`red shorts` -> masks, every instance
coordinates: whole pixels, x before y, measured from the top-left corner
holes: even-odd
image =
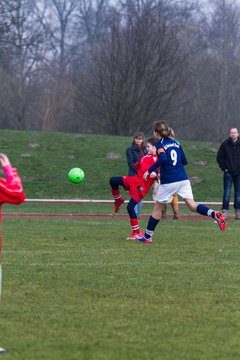
[[[126,191],[129,191],[130,196],[137,202],[141,201],[146,195],[152,185],[154,181],[154,179],[148,179],[151,181],[146,181],[142,179],[138,176],[123,176],[122,179],[123,179],[124,187]]]

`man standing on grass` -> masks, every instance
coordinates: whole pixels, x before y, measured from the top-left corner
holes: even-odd
[[[217,161],[220,167],[223,172],[223,185],[224,189],[222,207],[222,213],[225,219],[228,217],[228,213],[231,193],[232,183],[234,187],[234,199],[235,219],[240,221],[240,144],[239,133],[237,128],[231,128],[229,133],[229,137],[221,144],[217,154]]]

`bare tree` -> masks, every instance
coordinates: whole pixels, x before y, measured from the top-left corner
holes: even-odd
[[[41,24],[44,32],[48,35],[49,46],[49,50],[48,54],[49,60],[54,60],[55,66],[59,68],[59,74],[61,75],[65,72],[70,60],[71,50],[73,40],[72,33],[74,25],[76,14],[76,9],[78,2],[77,0],[42,0],[38,5],[37,12],[38,16],[38,20]]]
[[[220,0],[214,0],[215,11],[212,20],[209,37],[214,54],[214,56],[218,70],[218,97],[216,117],[216,130],[217,138],[220,139],[226,134],[226,130],[222,127],[224,123],[228,124],[231,123],[233,118],[238,119],[238,113],[236,118],[231,110],[233,103],[234,97],[239,96],[239,91],[236,93],[236,76],[239,72],[240,68],[236,73],[236,65],[240,66],[239,59],[239,47],[240,13],[240,9],[238,5],[236,7],[235,2]],[[239,86],[239,79],[238,84],[237,89]]]
[[[111,11],[111,7],[109,4],[108,0],[81,0],[78,4],[78,11],[77,16],[79,23],[78,29],[81,36],[85,41],[88,46],[91,46],[98,41],[101,37],[101,35],[105,33],[107,28],[107,24],[106,21],[110,11]]]
[[[93,48],[80,80],[77,85],[79,93],[79,104],[85,116],[94,119],[93,123],[105,133],[128,135],[139,128],[148,131],[153,121],[166,115],[177,103],[181,94],[181,86],[184,79],[184,68],[186,64],[186,54],[177,37],[178,27],[168,21],[166,9],[161,3],[153,7],[148,3],[139,9],[131,6],[124,9],[124,13],[115,12],[109,20],[109,30]]]
[[[73,99],[71,74],[72,52],[74,45],[74,29],[76,18],[76,10],[77,0],[43,0],[38,6],[36,12],[38,20],[47,39],[45,46],[44,60],[40,69],[39,69],[37,81],[41,84],[41,90],[38,103],[34,110],[35,115],[41,125],[41,129],[46,130],[67,130],[71,127],[72,107]]]
[[[0,128],[30,129],[91,132],[127,135],[138,129],[150,131],[153,121],[163,118],[169,120],[179,136],[191,139],[222,140],[230,126],[238,124],[240,108],[240,60],[240,5],[234,0],[210,0],[211,8],[198,8],[193,1],[169,0],[120,0],[116,2],[105,0],[0,0]]]
[[[30,0],[13,0],[5,1],[1,0],[1,5],[4,10],[4,15],[5,23],[7,27],[7,31],[3,39],[4,43],[2,61],[2,80],[5,86],[4,93],[1,91],[2,103],[8,107],[4,110],[12,115],[7,115],[8,121],[8,127],[23,129],[27,129],[28,127],[26,116],[32,95],[31,86],[31,80],[32,74],[35,70],[36,64],[39,60],[39,49],[40,45],[43,41],[40,30],[32,16],[34,3]],[[10,102],[11,106],[7,106]]]
[[[195,24],[191,34],[193,40],[191,43],[192,56],[190,61],[189,74],[188,92],[191,96],[185,109],[185,113],[189,120],[196,125],[192,136],[208,140],[222,140],[232,125],[238,123],[240,108],[239,98],[240,80],[239,44],[240,28],[240,8],[238,4],[230,0],[215,0],[211,2],[211,11],[205,11]]]

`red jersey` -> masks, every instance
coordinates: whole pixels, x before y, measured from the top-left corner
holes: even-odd
[[[6,180],[2,178],[0,178],[0,204],[8,203],[15,204],[20,204],[25,201],[25,195],[20,177],[19,176],[16,169],[11,167],[11,165],[3,166],[3,170],[6,177]]]
[[[143,178],[143,174],[156,162],[158,158],[157,154],[153,154],[155,155],[145,155],[145,156],[141,158],[140,162],[139,162],[135,164],[134,165],[138,171],[137,175],[131,176],[122,176],[125,190],[128,190],[130,195],[134,200],[138,202],[143,198],[144,198],[156,179],[158,178],[151,178],[149,174],[146,181]]]

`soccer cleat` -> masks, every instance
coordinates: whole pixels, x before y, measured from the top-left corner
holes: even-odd
[[[132,234],[125,239],[127,240],[137,240],[136,233],[132,232]]]
[[[217,211],[216,213],[215,211],[215,218],[221,231],[224,231],[226,228],[226,224],[224,220],[224,218],[222,214],[222,213]]]
[[[120,199],[115,200],[114,205],[114,212],[118,212],[120,208],[120,207],[124,201],[124,198],[122,197],[118,198]]]
[[[139,233],[141,234],[136,234],[137,239],[140,241],[145,243],[146,244],[151,244],[152,242],[152,238],[147,238],[146,239],[145,234]]]
[[[126,240],[136,240],[139,238],[137,237],[144,236],[144,233],[140,233],[132,232],[132,233],[128,238],[127,236]]]

